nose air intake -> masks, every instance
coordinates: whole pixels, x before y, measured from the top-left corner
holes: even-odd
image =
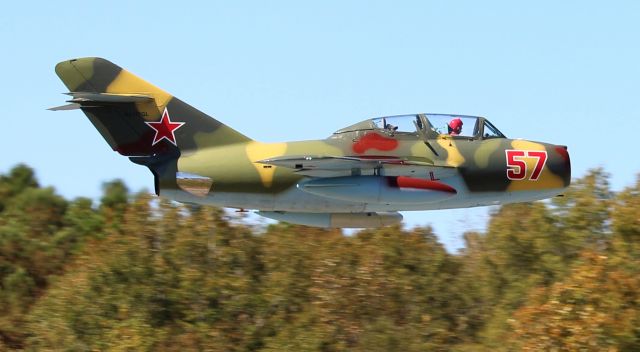
[[[556,167],[559,171],[559,173],[562,178],[564,183],[564,187],[568,187],[570,185],[571,177],[571,166],[570,157],[568,151],[568,147],[564,145],[559,145],[555,147],[555,150],[560,159],[556,164]]]

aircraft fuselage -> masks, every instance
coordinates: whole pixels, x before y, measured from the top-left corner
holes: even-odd
[[[272,143],[249,142],[230,146],[208,148],[193,155],[182,155],[178,161],[178,172],[205,177],[212,181],[210,190],[204,197],[181,189],[161,189],[162,194],[178,201],[200,203],[236,208],[297,212],[348,212],[426,210],[491,205],[545,199],[561,193],[570,181],[570,160],[565,147],[530,141],[499,138],[485,140],[442,136],[431,142],[430,147],[412,135],[387,135],[380,132],[370,131],[361,136],[376,134],[378,142],[362,148],[358,144],[361,140],[352,133],[335,135],[325,140]],[[354,156],[361,158],[394,158],[399,155],[410,156],[412,160],[433,160],[434,166],[391,164],[384,164],[377,168],[353,170],[315,170],[317,177],[308,176],[296,169],[263,164],[258,161],[275,157],[317,156],[315,155]],[[408,187],[395,186],[386,179],[399,177],[433,181],[450,186],[455,193]],[[350,186],[342,191],[324,192],[323,185],[318,185],[317,190],[310,190],[305,185],[319,180],[337,180]],[[397,142],[392,150],[386,145],[392,140]]]

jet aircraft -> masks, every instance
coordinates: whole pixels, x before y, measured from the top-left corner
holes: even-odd
[[[286,222],[323,227],[376,227],[394,224],[402,220],[401,211],[459,208],[532,201],[557,196],[569,185],[571,176],[570,158],[566,146],[508,138],[484,117],[421,113],[371,118],[338,130],[326,139],[277,143],[262,143],[246,136],[116,65],[102,58],[80,58],[60,62],[54,70],[68,89],[69,104],[51,110],[81,109],[112,148],[135,163],[148,167],[154,176],[155,194],[180,202],[256,210],[259,215]]]

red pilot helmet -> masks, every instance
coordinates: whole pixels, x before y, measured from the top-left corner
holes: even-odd
[[[460,134],[462,129],[463,123],[461,119],[459,118],[455,118],[450,121],[448,125],[449,129],[449,134],[456,135]]]

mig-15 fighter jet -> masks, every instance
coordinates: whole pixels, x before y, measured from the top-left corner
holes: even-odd
[[[326,139],[277,143],[261,143],[246,136],[105,59],[97,58],[79,58],[59,63],[54,70],[68,88],[69,104],[51,110],[81,109],[113,149],[133,162],[148,167],[153,174],[156,194],[179,202],[258,210],[256,214],[286,222],[325,227],[374,227],[390,225],[402,221],[401,211],[459,208],[539,200],[560,194],[570,183],[570,159],[566,146],[508,138],[484,117],[422,113],[371,118],[338,130]]]

